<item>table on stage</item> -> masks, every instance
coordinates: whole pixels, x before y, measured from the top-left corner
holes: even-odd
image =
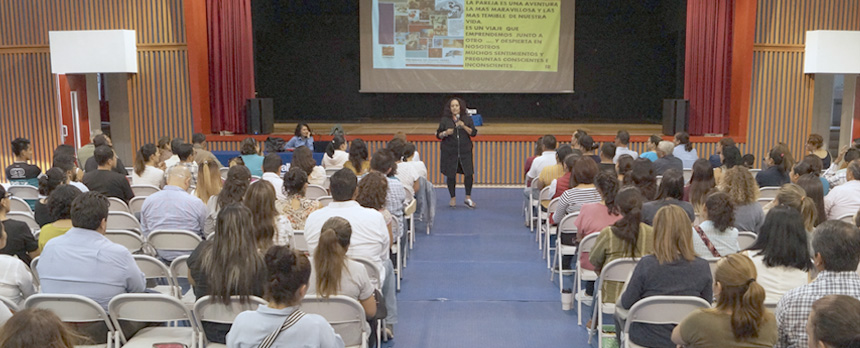
[[[240,155],[240,151],[212,151],[213,155],[220,161],[222,165],[227,166],[229,165],[229,160]],[[281,157],[283,164],[291,163],[292,157],[292,152],[288,151],[284,152],[280,152],[276,153]],[[317,164],[321,165],[323,157],[326,154],[324,153],[313,152],[313,157]]]

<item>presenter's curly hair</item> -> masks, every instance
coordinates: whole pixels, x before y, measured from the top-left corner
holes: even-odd
[[[450,108],[451,102],[456,99],[459,103],[460,107],[460,117],[463,118],[467,116],[467,110],[465,102],[462,98],[456,97],[452,97],[454,98],[449,99],[444,108],[443,115],[447,117],[453,117],[452,113],[451,113]]]

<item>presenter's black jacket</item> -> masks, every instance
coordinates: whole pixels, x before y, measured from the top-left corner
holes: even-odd
[[[469,134],[464,128],[456,128],[454,120],[449,117],[443,117],[436,132],[436,136],[438,139],[440,133],[449,129],[454,128],[454,133],[444,138],[441,138],[441,147],[440,170],[443,175],[448,176],[455,176],[458,172],[467,175],[473,175],[474,171],[472,153],[473,144],[470,138],[478,134],[471,117],[460,118],[466,126],[472,130]],[[458,161],[462,170],[458,171]]]

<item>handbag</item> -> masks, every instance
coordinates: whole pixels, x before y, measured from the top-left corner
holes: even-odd
[[[369,320],[379,320],[383,319],[387,317],[387,309],[385,305],[385,300],[382,294],[378,289],[374,289],[373,296],[376,301],[376,313],[374,317]]]
[[[695,226],[695,229],[702,240],[713,256],[718,258],[721,257],[720,253],[717,251],[715,247],[709,239],[701,228],[700,226]]]
[[[284,323],[274,331],[267,336],[260,344],[259,348],[269,348],[273,345],[275,340],[280,333],[288,329],[299,321],[299,320],[306,314],[299,309],[297,309],[285,319]]]

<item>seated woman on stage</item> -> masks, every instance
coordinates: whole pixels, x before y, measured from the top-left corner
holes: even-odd
[[[314,139],[312,135],[312,131],[306,123],[302,122],[297,124],[294,132],[294,136],[284,145],[284,150],[292,151],[299,147],[304,146],[308,148],[313,152],[314,146]]]
[[[361,176],[367,173],[370,169],[369,154],[366,143],[361,139],[359,138],[354,140],[350,143],[348,161],[344,163],[343,167],[352,170],[357,176]]]
[[[331,169],[338,170],[343,168],[344,164],[348,161],[349,157],[348,153],[346,152],[347,146],[345,139],[342,135],[335,135],[327,147],[323,158],[322,165],[326,170]]]
[[[307,178],[307,174],[302,170],[298,168],[291,168],[288,172],[284,174],[284,188],[286,195],[286,199],[276,201],[276,207],[279,212],[287,217],[291,223],[293,230],[303,231],[308,215],[320,207],[320,203],[314,199],[309,199],[305,197],[305,192],[308,185]]]
[[[635,186],[639,189],[645,200],[648,201],[656,199],[657,193],[657,180],[654,171],[652,161],[641,157],[634,160],[631,171],[625,176],[623,184]]]
[[[809,280],[808,272],[813,269],[809,244],[810,235],[803,226],[801,214],[795,209],[785,205],[779,205],[769,211],[754,243],[748,250],[743,252],[753,261],[758,274],[757,282],[765,289],[765,303],[776,304],[788,290],[807,284]]]
[[[262,165],[264,157],[260,155],[260,150],[258,142],[254,139],[249,137],[242,140],[240,150],[242,162],[249,170],[252,176],[261,177],[263,173],[262,169]]]
[[[583,204],[597,202],[602,200],[594,184],[594,179],[599,171],[597,163],[592,160],[590,156],[582,156],[574,163],[570,181],[571,188],[567,190],[560,196],[558,206],[552,217],[552,223],[556,224],[567,214],[579,211]]]
[[[317,165],[310,149],[304,146],[300,146],[294,150],[291,164],[291,168],[298,168],[304,171],[308,176],[308,183],[314,185],[324,185],[326,177],[326,172],[324,168]]]

